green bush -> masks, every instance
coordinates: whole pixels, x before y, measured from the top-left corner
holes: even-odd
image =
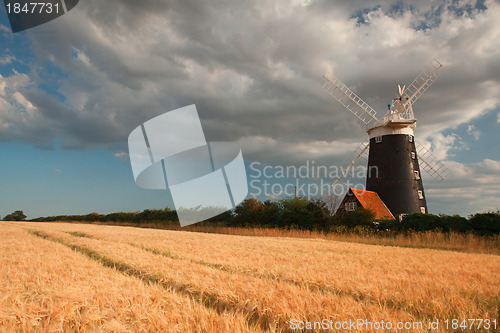
[[[280,218],[281,211],[280,204],[274,201],[266,200],[263,204],[262,210],[257,214],[257,219],[259,226],[264,227],[276,227]]]
[[[449,216],[447,215],[440,215],[440,225],[443,231],[445,232],[449,232],[453,231],[463,233],[473,230],[468,220],[465,218],[458,215]]]
[[[4,221],[21,221],[25,220],[27,216],[25,215],[23,211],[19,210],[18,210],[14,212],[14,213],[6,215],[4,218]]]
[[[214,225],[221,226],[226,226],[230,225],[231,222],[234,217],[232,211],[226,211],[209,219],[206,222],[207,225],[216,226]]]
[[[247,199],[235,208],[234,212],[234,216],[230,224],[231,226],[240,227],[270,227],[286,229],[315,230],[328,230],[331,224],[331,216],[326,204],[319,200],[312,200],[302,197],[283,199],[277,202],[270,201],[268,200],[262,203],[254,199]]]
[[[326,232],[333,223],[333,218],[329,209],[327,203],[319,199],[313,199],[308,202],[307,209],[310,213],[313,225],[313,229],[321,230]]]
[[[343,215],[340,220],[340,224],[352,229],[358,226],[368,226],[372,227],[376,214],[372,210],[366,209],[362,207],[358,207],[353,211]]]
[[[351,229],[350,229],[343,225],[340,225],[336,224],[331,226],[328,231],[331,232],[341,234],[345,234],[349,233]]]
[[[253,198],[244,200],[234,210],[225,212],[199,224],[201,225],[243,227],[258,227],[325,231],[339,233],[350,233],[367,234],[377,232],[387,235],[404,234],[429,231],[456,232],[463,233],[472,232],[478,235],[498,235],[500,231],[500,212],[479,213],[469,216],[469,219],[456,215],[437,215],[416,213],[406,215],[401,222],[396,220],[374,221],[376,214],[359,206],[355,211],[340,216],[332,217],[326,203],[318,199],[298,198],[291,197],[276,201],[267,200],[263,203]],[[39,218],[32,221],[71,221],[104,222],[157,223],[170,224],[178,221],[176,210],[166,209],[147,209],[141,212],[121,212],[104,215],[95,213],[84,215],[65,215]],[[8,215],[3,220],[22,220],[26,218],[22,211],[18,211]]]
[[[376,225],[377,230],[380,232],[393,232],[397,230],[400,230],[401,226],[401,222],[398,220],[393,219],[389,220],[383,220],[379,221]]]
[[[258,216],[260,212],[264,209],[264,205],[259,201],[255,199],[251,198],[245,200],[238,205],[234,210],[235,216],[231,223],[231,226],[240,227],[244,227],[253,224],[259,224],[258,220]]]
[[[356,225],[353,229],[354,233],[361,235],[370,235],[375,233],[376,232],[374,228],[370,226],[366,225]]]
[[[432,214],[411,213],[411,214],[405,215],[399,226],[398,231],[414,231],[418,232],[425,231],[437,230],[441,230],[444,228],[440,222],[440,217]]]
[[[278,227],[283,228],[287,228],[294,224],[295,224],[301,229],[307,229],[311,227],[312,223],[308,209],[308,200],[305,198],[299,198],[287,198],[280,201],[281,211],[280,217],[278,221]]]
[[[295,198],[287,198],[279,201],[279,207],[281,208],[281,212],[279,215],[277,226],[281,228],[288,228],[293,225],[298,229],[305,230],[327,230],[332,223],[332,218],[326,204],[320,200],[301,197]]]
[[[478,213],[474,214],[469,217],[469,223],[474,232],[479,235],[495,235],[500,233],[500,212],[496,211],[498,212]]]

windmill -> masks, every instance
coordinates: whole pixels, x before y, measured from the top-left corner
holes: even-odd
[[[442,64],[434,58],[417,77],[408,85],[398,86],[398,97],[394,98],[388,106],[388,110],[382,119],[376,118],[376,111],[359,97],[336,77],[324,75],[322,86],[330,95],[343,105],[366,125],[366,130],[370,140],[361,144],[356,151],[354,158],[350,165],[332,186],[336,184],[360,158],[364,157],[368,151],[366,190],[376,192],[385,205],[396,218],[408,213],[427,213],[427,206],[420,171],[420,166],[437,180],[444,180],[449,172],[442,162],[437,159],[425,147],[414,140],[417,119],[413,116],[413,104],[430,86],[437,79],[443,68]]]

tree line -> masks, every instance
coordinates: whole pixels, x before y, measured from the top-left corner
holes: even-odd
[[[467,218],[456,215],[409,214],[405,216],[402,221],[392,220],[376,220],[373,212],[360,207],[351,213],[338,217],[333,214],[328,204],[320,199],[296,198],[287,198],[277,201],[266,201],[262,202],[252,198],[245,200],[234,209],[202,222],[197,225],[206,225],[232,227],[265,228],[272,228],[306,230],[341,233],[346,232],[369,233],[404,233],[428,231],[471,233],[479,235],[495,235],[500,233],[500,212],[475,213]],[[176,210],[166,209],[147,209],[141,212],[121,212],[108,214],[64,215],[37,218],[31,221],[47,222],[52,221],[83,222],[122,223],[145,224],[150,223],[166,225],[178,225]],[[7,216],[3,220],[23,220],[27,218],[21,210]]]

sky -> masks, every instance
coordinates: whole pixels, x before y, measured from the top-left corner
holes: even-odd
[[[341,166],[367,136],[363,124],[320,88],[323,73],[333,73],[383,116],[388,104],[397,94],[397,84],[409,84],[433,57],[446,67],[438,79],[413,106],[417,121],[416,138],[444,162],[450,173],[446,180],[438,182],[424,174],[423,180],[430,213],[467,215],[500,208],[500,36],[500,0],[366,1],[355,0],[213,1],[158,1],[81,0],[75,8],[57,19],[29,30],[13,34],[4,7],[0,5],[0,216],[22,209],[29,218],[51,215],[135,211],[172,205],[168,191],[144,190],[135,185],[128,156],[127,137],[133,129],[148,120],[169,111],[192,104],[196,105],[207,141],[233,142],[240,146],[251,177],[250,163],[273,166],[299,166],[313,160],[316,165]]]

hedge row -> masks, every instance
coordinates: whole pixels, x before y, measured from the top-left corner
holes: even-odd
[[[254,199],[248,199],[244,201],[233,210],[224,213],[198,225],[212,225],[234,227],[250,227],[313,230],[329,232],[337,232],[341,230],[357,230],[361,228],[381,232],[404,233],[426,231],[458,232],[463,233],[471,232],[480,235],[492,235],[500,233],[500,212],[479,213],[471,215],[468,219],[457,215],[450,216],[446,215],[418,214],[410,214],[405,216],[401,222],[393,220],[383,221],[375,221],[373,212],[360,208],[349,214],[339,217],[333,216],[329,210],[326,203],[320,200],[298,197],[300,198],[288,198],[278,201],[267,201],[261,202]],[[41,222],[52,221],[121,222],[138,223],[136,224],[147,223],[178,224],[178,219],[175,210],[165,209],[159,210],[145,210],[141,212],[126,213],[122,212],[104,215],[95,213],[84,215],[70,215],[46,217],[32,220]]]
[[[403,233],[429,231],[472,233],[483,236],[500,234],[500,212],[477,213],[466,218],[456,215],[451,216],[447,215],[439,215],[415,213],[406,215],[401,222],[396,220],[374,221],[372,213],[362,208],[355,209],[355,211],[336,222],[332,228],[332,231],[337,230],[339,225],[354,228],[361,226],[380,232],[387,231],[392,231],[396,233]]]

